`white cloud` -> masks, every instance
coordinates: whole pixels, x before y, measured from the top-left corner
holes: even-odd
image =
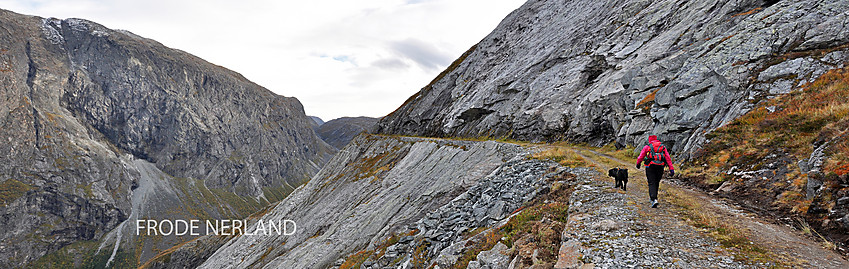
[[[211,0],[156,0],[140,1],[118,0],[0,0],[0,8],[26,14],[48,17],[89,19],[114,29],[123,29],[190,53],[243,74],[247,78],[281,95],[297,97],[303,104],[307,113],[327,120],[343,116],[383,116],[392,111],[411,95],[425,85],[457,57],[485,36],[510,12],[522,4],[525,0],[324,0],[302,1],[249,0],[235,1]]]
[[[403,40],[390,42],[389,47],[399,56],[411,60],[416,63],[425,70],[429,70],[438,69],[447,65],[452,61],[451,55],[447,52],[444,52],[434,45],[418,39],[411,38]]]

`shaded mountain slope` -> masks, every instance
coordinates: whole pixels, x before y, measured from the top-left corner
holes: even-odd
[[[312,120],[311,125],[312,125],[314,129],[324,124],[325,122],[320,118],[316,116],[307,116]]]
[[[772,96],[786,93],[847,61],[846,46],[849,42],[846,29],[849,4],[845,1],[718,1],[580,1],[531,0],[505,18],[499,26],[424,88],[379,122],[377,133],[448,137],[504,137],[533,141],[565,140],[603,144],[614,141],[624,144],[641,144],[649,133],[658,134],[679,157],[687,158],[705,142],[704,134],[751,110],[755,104]]]
[[[78,19],[46,19],[0,10],[0,150],[8,153],[0,156],[0,187],[2,191],[0,267],[20,266],[67,246],[74,249],[68,261],[52,256],[46,262],[79,262],[86,256],[124,257],[133,264],[188,238],[136,238],[130,235],[132,220],[139,218],[176,218],[243,217],[271,202],[279,200],[315,173],[334,151],[314,135],[301,104],[294,98],[278,96],[231,71],[125,31],[114,31],[92,22]]]
[[[331,120],[321,125],[316,129],[316,133],[327,143],[339,149],[343,148],[347,144],[358,135],[364,132],[369,133],[373,132],[375,126],[379,118],[363,117],[343,117],[337,119]]]

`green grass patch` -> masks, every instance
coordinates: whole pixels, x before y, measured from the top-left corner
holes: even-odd
[[[181,197],[184,205],[176,209],[198,219],[212,219],[213,212],[219,213],[222,217],[229,218],[236,218],[241,219],[251,215],[271,204],[283,199],[292,191],[285,186],[273,187],[266,187],[262,188],[268,201],[264,199],[256,199],[253,197],[244,197],[237,194],[226,189],[207,188],[202,180],[190,178],[177,178],[170,178],[175,185],[177,190],[182,193]]]
[[[243,218],[255,212],[260,209],[265,205],[267,205],[267,203],[260,202],[252,197],[242,197],[234,193],[227,190],[221,189],[210,189],[216,196],[220,200],[227,204],[232,210],[234,217],[239,218]]]
[[[561,146],[546,146],[543,150],[538,152],[531,155],[530,158],[534,159],[545,160],[550,160],[558,163],[564,166],[569,167],[585,167],[589,166],[589,162],[582,157],[571,149],[567,147]]]
[[[88,198],[94,198],[94,196],[91,187],[92,184],[90,183],[88,184],[77,184],[77,188],[81,190],[85,193],[87,199]]]
[[[639,154],[634,146],[628,145],[622,149],[616,149],[614,143],[610,143],[598,149],[601,152],[610,155],[618,159],[626,161],[633,160],[635,161],[639,156]]]
[[[290,188],[285,186],[281,186],[279,187],[262,187],[263,192],[270,203],[274,203],[283,200],[294,190]]]
[[[21,197],[29,191],[33,189],[33,187],[22,182],[14,179],[8,179],[0,183],[0,205],[5,206],[12,202]]]
[[[524,210],[522,212],[510,219],[507,224],[500,229],[502,233],[506,238],[507,244],[509,246],[522,235],[536,232],[534,229],[535,227],[534,223],[546,218],[559,222],[566,223],[568,219],[568,203],[556,202],[555,203],[535,205]]]
[[[79,241],[44,256],[29,265],[25,266],[27,268],[82,268],[87,269],[102,268],[106,268],[106,264],[112,253],[112,247],[101,249],[100,253],[96,253],[99,243],[95,241]],[[134,268],[138,267],[138,259],[131,253],[119,248],[113,261],[110,263],[109,268]]]

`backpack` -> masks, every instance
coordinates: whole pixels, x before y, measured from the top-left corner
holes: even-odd
[[[662,166],[666,164],[666,161],[664,156],[665,146],[659,141],[649,142],[648,146],[651,147],[646,156],[647,164],[645,165],[651,164],[658,165]]]

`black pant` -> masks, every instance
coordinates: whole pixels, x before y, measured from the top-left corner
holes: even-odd
[[[657,195],[659,184],[663,175],[664,170],[664,166],[651,164],[646,167],[646,175],[648,183],[649,191],[649,195],[651,200],[657,200]]]

